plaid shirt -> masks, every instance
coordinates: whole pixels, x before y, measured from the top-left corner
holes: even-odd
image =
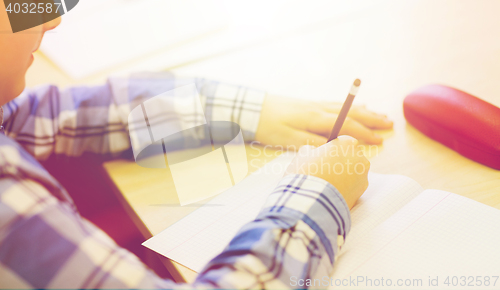
[[[198,276],[193,285],[181,285],[159,278],[135,256],[119,246],[101,230],[80,216],[66,191],[38,162],[54,154],[62,158],[91,152],[106,158],[114,157],[131,147],[127,131],[127,118],[131,108],[149,98],[184,84],[196,83],[202,99],[207,120],[229,120],[237,122],[241,127],[245,140],[252,140],[257,127],[264,94],[258,91],[197,79],[177,79],[168,74],[150,74],[121,79],[111,79],[105,86],[73,88],[61,91],[53,86],[45,86],[26,91],[20,96],[4,106],[4,123],[6,135],[0,135],[0,287],[7,288],[245,288],[291,288],[297,280],[326,276],[331,272],[336,255],[350,227],[350,216],[346,203],[335,188],[322,179],[303,175],[290,175],[284,178],[270,195],[266,204],[255,220],[242,228],[222,253],[213,259]]]

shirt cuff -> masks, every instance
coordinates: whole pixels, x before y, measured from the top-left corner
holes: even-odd
[[[285,176],[271,194],[259,216],[264,217],[278,218],[286,223],[290,225],[294,225],[300,220],[308,225],[320,239],[332,263],[337,254],[344,242],[346,236],[350,230],[351,224],[350,212],[346,202],[337,189],[328,182],[320,178],[306,175],[296,174]]]

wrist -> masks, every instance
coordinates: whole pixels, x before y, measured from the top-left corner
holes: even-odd
[[[348,203],[342,194],[330,183],[324,179],[312,175],[296,174],[288,174],[282,178],[276,187],[273,193],[279,190],[299,195],[303,192],[308,195],[309,199],[314,197],[314,202],[320,204],[326,201],[329,205],[333,205],[338,212],[338,214],[346,223],[345,231],[348,232],[350,229],[350,213]],[[295,205],[297,209],[303,212],[310,210],[313,205],[308,203],[304,203]]]
[[[294,227],[299,224],[304,223],[310,227],[321,241],[332,262],[349,231],[351,226],[351,219],[349,209],[342,195],[329,183],[323,179],[312,176],[297,174],[285,176],[270,195],[257,219],[278,219],[283,227],[288,228]]]

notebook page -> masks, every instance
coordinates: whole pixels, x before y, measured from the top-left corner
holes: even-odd
[[[143,245],[195,271],[199,272],[209,261],[223,250],[241,227],[255,218],[265,202],[269,194],[281,179],[285,170],[295,155],[294,153],[283,153],[282,155],[267,164],[262,168],[231,188],[212,199],[204,205],[168,228],[146,241]]]
[[[410,284],[396,287],[398,289],[447,289],[461,289],[468,288],[500,289],[500,280],[493,286],[494,276],[499,276],[500,262],[500,211],[475,201],[452,193],[436,190],[426,190],[410,202],[395,214],[364,237],[352,242],[349,250],[343,253],[342,261],[337,261],[332,278],[334,285],[343,279],[366,280],[343,288],[356,289],[381,288],[380,284],[383,277],[386,286],[390,278],[393,287],[399,282]],[[478,281],[473,281],[474,287],[467,287],[471,281],[469,277],[481,276],[483,280],[488,276],[490,286],[477,287]],[[376,279],[380,285],[368,284],[368,278],[373,284]],[[438,287],[434,286],[431,282],[438,283]],[[447,276],[449,285],[445,284]]]
[[[417,182],[410,178],[402,175],[392,175],[380,174],[369,172],[369,187],[357,202],[355,206],[351,209],[351,217],[352,223],[351,230],[348,235],[346,241],[346,246],[351,243],[350,241],[358,239],[390,217],[407,203],[422,192],[423,189]]]

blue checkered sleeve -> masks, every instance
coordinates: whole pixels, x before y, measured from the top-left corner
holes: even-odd
[[[338,253],[350,228],[350,213],[344,199],[334,187],[323,179],[304,175],[289,175],[283,179],[269,197],[263,209],[254,221],[244,226],[237,234],[223,252],[213,259],[205,268],[197,278],[197,283],[206,284],[222,288],[259,288],[274,289],[305,288],[303,282],[307,279],[322,279],[329,276],[331,272]]]
[[[104,85],[92,87],[77,87],[61,90],[54,86],[43,86],[33,89],[27,89],[18,97],[4,106],[4,124],[6,135],[20,143],[29,152],[39,160],[44,160],[53,155],[76,157],[88,152],[108,158],[117,156],[131,147],[127,124],[130,111],[148,99],[187,84],[195,84],[199,93],[207,121],[232,121],[240,125],[244,138],[247,142],[253,140],[258,124],[265,93],[261,91],[233,85],[229,85],[203,79],[185,78],[178,78],[169,73],[143,73],[130,75],[126,78],[112,78]]]
[[[4,136],[0,136],[0,250],[0,268],[1,286],[5,288],[139,288],[143,289],[164,288],[172,289],[215,288],[263,288],[280,289],[300,287],[300,280],[327,276],[332,269],[336,255],[350,227],[350,217],[346,203],[336,189],[324,180],[304,175],[292,175],[285,177],[270,195],[265,206],[256,219],[243,227],[226,248],[206,266],[193,284],[178,284],[160,278],[142,264],[136,256],[118,246],[102,231],[81,217],[64,194],[64,190],[23,150]]]

